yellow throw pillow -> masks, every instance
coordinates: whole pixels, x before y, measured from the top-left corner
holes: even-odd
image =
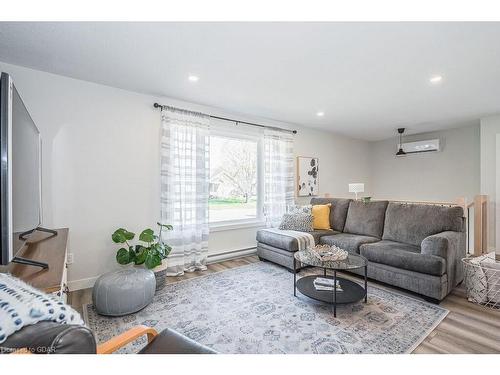
[[[329,230],[331,229],[329,220],[331,207],[331,203],[323,205],[312,205],[313,225],[314,230]]]

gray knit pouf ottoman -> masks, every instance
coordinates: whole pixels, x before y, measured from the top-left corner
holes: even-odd
[[[154,273],[150,270],[132,267],[107,273],[99,277],[94,285],[92,295],[93,303],[94,307],[99,314],[110,316],[122,316],[136,312],[147,306],[152,300],[155,293],[156,283]]]

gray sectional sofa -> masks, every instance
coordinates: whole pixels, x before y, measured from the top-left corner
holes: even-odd
[[[462,208],[457,206],[444,206],[421,204],[412,204],[382,201],[365,202],[336,198],[312,198],[311,204],[320,204],[331,203],[330,222],[332,230],[324,230],[311,232],[317,243],[336,245],[350,252],[363,255],[368,261],[368,277],[372,279],[415,292],[434,301],[441,301],[463,278],[461,259],[465,257],[466,245],[466,235]],[[257,250],[259,258],[293,269],[293,253],[298,250],[297,241],[291,237],[264,231],[257,231]]]

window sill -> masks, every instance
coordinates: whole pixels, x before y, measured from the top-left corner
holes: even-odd
[[[261,220],[254,220],[252,221],[230,222],[226,222],[214,223],[210,224],[209,227],[210,232],[216,232],[234,230],[239,229],[250,228],[265,227],[265,222]]]

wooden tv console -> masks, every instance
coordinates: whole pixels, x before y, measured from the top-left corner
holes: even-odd
[[[33,266],[11,263],[4,269],[8,272],[40,290],[58,295],[65,302],[68,293],[67,278],[67,250],[68,228],[57,229],[57,237],[50,234],[41,232],[34,233],[24,248],[20,250],[17,256],[37,261],[48,263],[49,269],[43,269]]]

